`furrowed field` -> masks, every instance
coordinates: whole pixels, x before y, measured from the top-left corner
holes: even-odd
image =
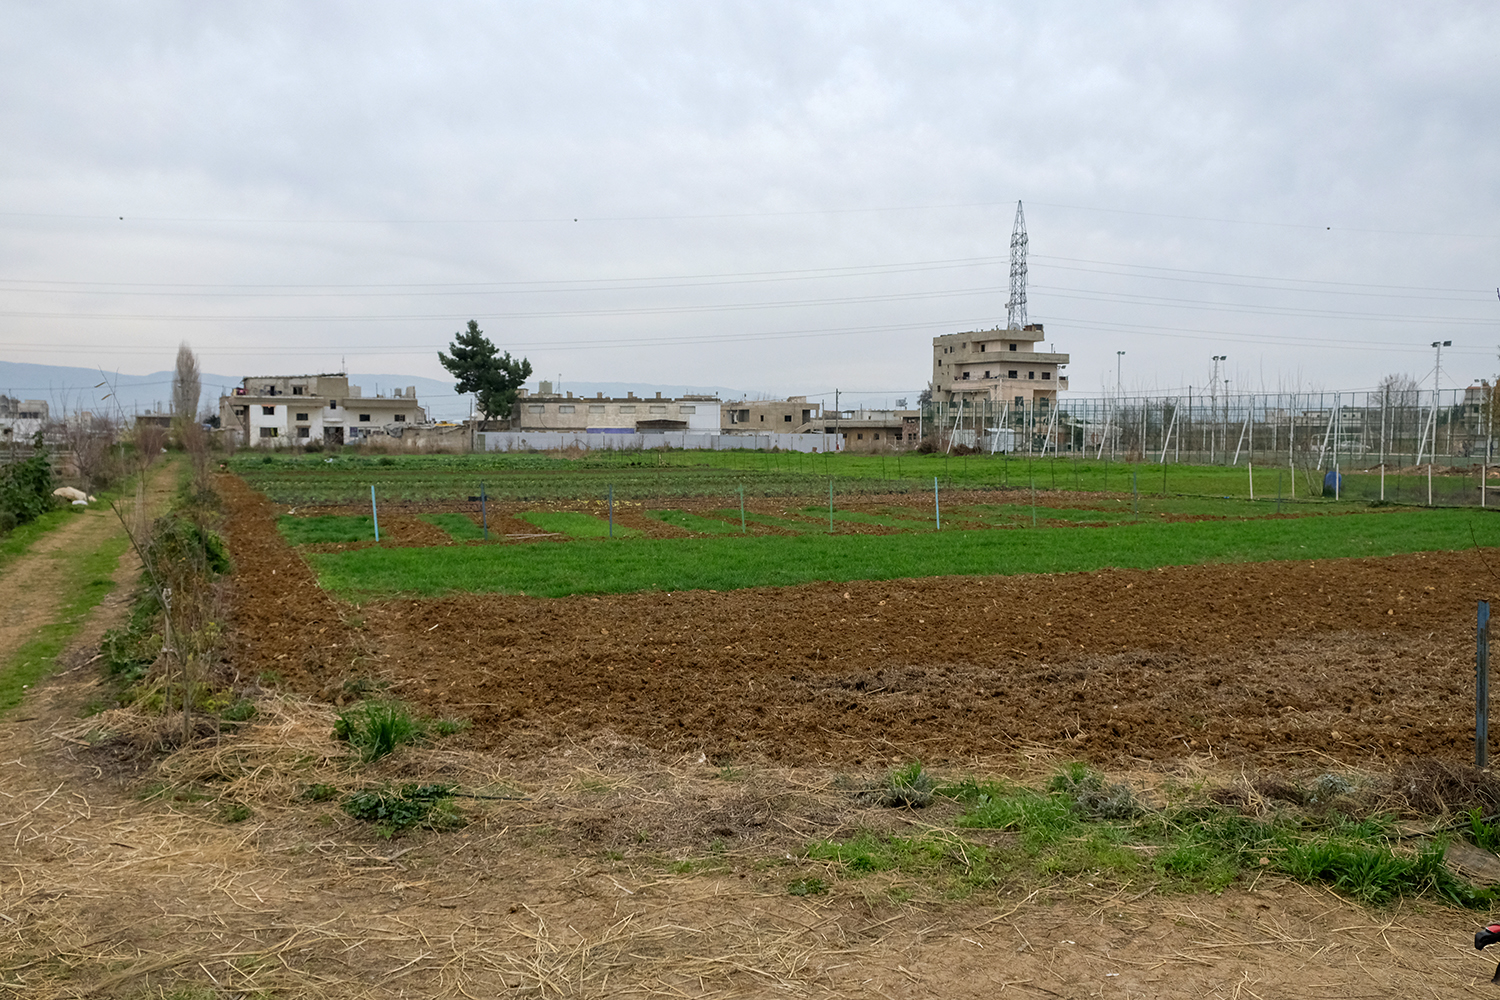
[[[1473,767],[1474,613],[1500,580],[1500,523],[1491,511],[1330,499],[1300,471],[1247,469],[1009,458],[670,452],[597,456],[234,455],[214,486],[229,559],[216,659],[196,696],[201,727],[184,740],[141,605],[138,661],[104,643],[105,681],[74,670],[34,697],[33,720],[4,729],[1,751],[37,770],[11,794],[36,845],[3,857],[29,888],[0,891],[14,958],[0,960],[0,983],[29,995],[232,996],[994,996],[1345,996],[1467,992],[1493,967],[1457,944],[1495,909],[1500,781]],[[1387,475],[1388,497],[1425,495],[1426,477]],[[84,778],[97,784],[86,804],[47,793]],[[1347,474],[1343,490],[1379,489],[1365,474]]]

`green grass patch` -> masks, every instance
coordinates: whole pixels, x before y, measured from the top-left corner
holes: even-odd
[[[742,534],[737,511],[733,512],[732,524],[727,514],[724,520],[706,517],[679,510],[667,509],[646,511],[647,516],[666,524],[697,534],[717,535]]]
[[[465,541],[480,540],[484,537],[482,527],[466,515],[454,512],[419,515],[420,520],[440,528],[456,541]]]
[[[282,516],[277,519],[277,528],[290,545],[299,545],[322,543],[341,543],[374,540],[374,522],[371,516],[357,515],[315,515],[306,517],[292,516]]]
[[[72,517],[80,515],[83,511],[71,505],[46,511],[33,520],[0,534],[0,570],[24,553],[42,536],[68,522]]]
[[[1072,765],[1039,790],[1000,781],[965,781],[940,788],[938,793],[958,800],[966,808],[957,821],[958,829],[1007,831],[1013,838],[984,845],[938,829],[913,839],[862,833],[849,840],[815,842],[806,849],[807,859],[828,864],[842,877],[858,878],[884,872],[921,880],[951,895],[1010,879],[1033,882],[1073,876],[1120,885],[1149,881],[1161,890],[1177,892],[1218,891],[1268,871],[1305,883],[1326,885],[1344,895],[1370,905],[1387,905],[1404,898],[1427,897],[1470,908],[1490,907],[1498,894],[1458,879],[1443,864],[1445,843],[1441,838],[1414,845],[1403,842],[1386,816],[1353,818],[1336,811],[1306,813],[1287,811],[1256,819],[1213,803],[1173,804],[1161,809],[1145,808],[1127,786],[1109,782],[1081,765]]]
[[[66,592],[57,620],[43,626],[0,667],[0,716],[23,700],[26,691],[54,670],[57,656],[62,653],[87,615],[113,588],[113,575],[128,543],[122,532],[108,538],[92,551],[58,553],[62,563],[59,576],[65,582]]]
[[[636,539],[618,546],[533,546],[366,549],[306,556],[327,589],[357,599],[407,593],[428,596],[456,592],[524,593],[535,596],[792,585],[818,581],[873,580],[946,575],[996,575],[1278,560],[1305,560],[1455,550],[1500,542],[1500,522],[1477,510],[1438,509],[1385,511],[1298,519],[1126,524],[1107,528],[922,532],[879,536],[811,534],[799,537]]]
[[[606,519],[579,512],[567,511],[532,511],[521,513],[518,517],[543,531],[559,533],[578,538],[589,538],[610,537],[611,527]],[[613,527],[613,537],[631,537],[641,535],[638,530],[626,528],[616,523]]]

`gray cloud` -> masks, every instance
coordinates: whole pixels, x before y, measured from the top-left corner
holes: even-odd
[[[1060,350],[1072,351],[1075,391],[1114,382],[1115,350],[1126,349],[1126,385],[1202,385],[1211,353],[1228,353],[1239,385],[1369,386],[1387,371],[1430,371],[1429,340],[1453,338],[1452,382],[1493,374],[1500,304],[1493,299],[1499,238],[1496,39],[1500,16],[1490,5],[1208,5],[763,4],[263,4],[7,5],[0,45],[0,212],[0,355],[18,361],[159,370],[186,336],[215,371],[335,367],[441,376],[434,355],[468,316],[564,380],[731,384],[777,392],[918,390],[927,377],[930,336],[1004,319],[1006,249],[1015,199],[1026,199],[1033,251],[1031,310]],[[795,271],[976,258],[985,263],[948,268],[622,288],[609,279]]]

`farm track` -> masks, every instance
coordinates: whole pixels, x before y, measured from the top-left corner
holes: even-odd
[[[1470,739],[1474,601],[1494,596],[1494,580],[1476,551],[1303,563],[1264,563],[1020,577],[940,578],[745,590],[559,599],[467,595],[428,600],[391,600],[349,610],[363,625],[351,630],[300,559],[274,532],[275,508],[238,480],[225,477],[241,601],[237,652],[310,693],[336,698],[351,672],[377,675],[427,713],[472,718],[474,744],[520,756],[606,733],[669,750],[797,764],[874,764],[911,755],[936,764],[1039,743],[1105,764],[1201,755],[1282,767],[1296,754],[1383,769],[1408,756],[1459,756]]]

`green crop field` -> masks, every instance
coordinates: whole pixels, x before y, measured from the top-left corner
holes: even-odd
[[[812,534],[803,536],[601,540],[542,546],[477,546],[433,548],[376,548],[307,555],[325,587],[347,598],[359,600],[401,594],[434,595],[460,591],[514,593],[542,596],[655,590],[720,589],[863,579],[1088,571],[1108,567],[1139,568],[1186,564],[1319,559],[1457,549],[1500,542],[1500,522],[1479,511],[1445,509],[1430,511],[1383,511],[1325,517],[1163,523],[1147,522],[1100,527],[928,532],[875,536]]]

